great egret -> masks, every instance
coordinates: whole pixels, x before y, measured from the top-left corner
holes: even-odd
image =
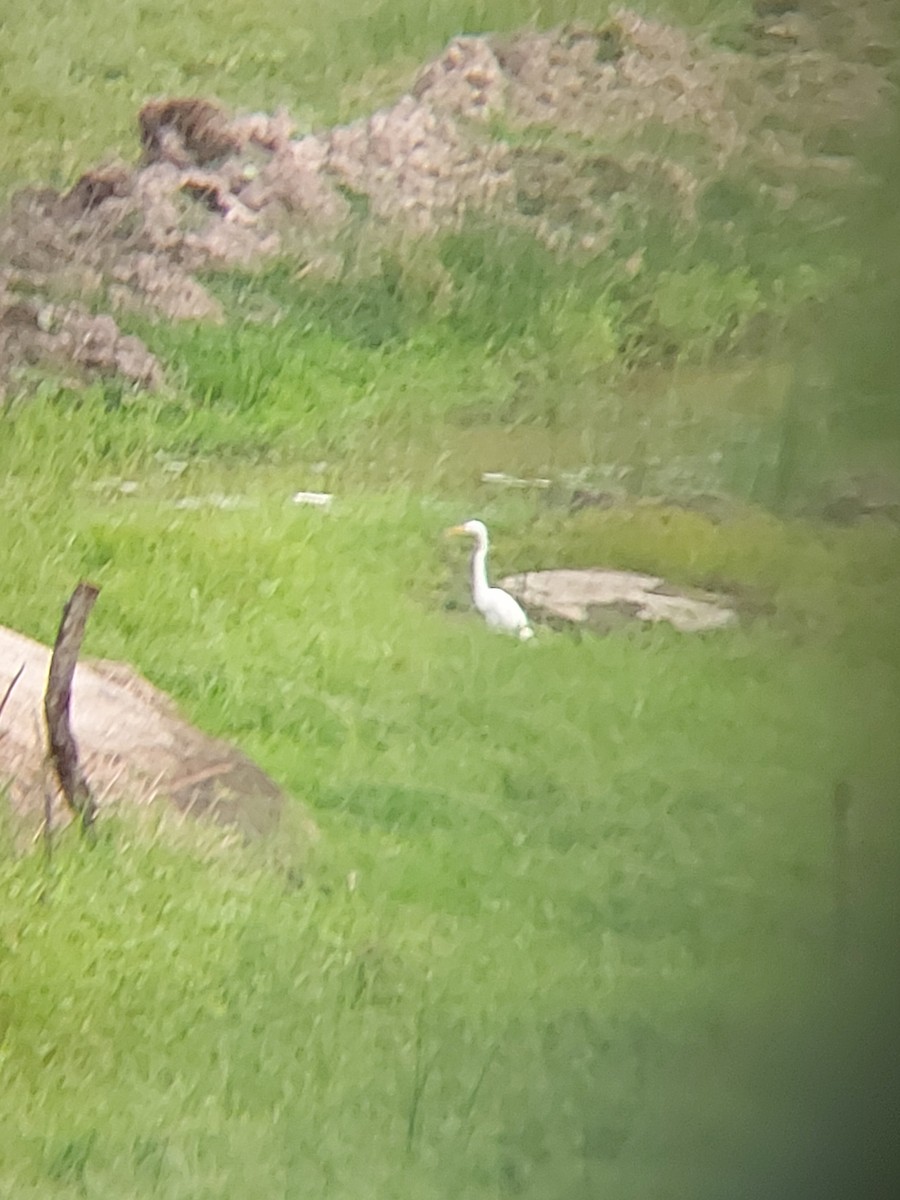
[[[535,635],[528,622],[528,617],[517,601],[507,592],[499,588],[490,586],[487,578],[486,563],[489,541],[487,527],[479,520],[471,520],[447,530],[448,535],[469,535],[476,539],[471,561],[472,592],[474,604],[489,626],[493,629],[515,634],[522,640],[530,639]]]

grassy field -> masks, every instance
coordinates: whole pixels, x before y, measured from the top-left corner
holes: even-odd
[[[696,582],[723,575],[760,593],[778,610],[728,634],[692,639],[662,630],[579,640],[545,632],[532,647],[495,637],[457,608],[463,564],[442,545],[440,528],[475,504],[477,491],[402,483],[349,488],[328,516],[289,505],[296,465],[197,463],[178,478],[107,438],[118,422],[84,407],[48,425],[39,405],[11,420],[5,445],[5,620],[47,639],[70,581],[84,572],[103,586],[86,649],[131,661],[176,695],[204,728],[233,737],[313,810],[324,836],[313,850],[285,835],[274,847],[223,850],[213,837],[151,830],[123,816],[90,852],[66,837],[49,871],[39,854],[2,859],[3,1190],[17,1196],[428,1195],[715,1195],[754,1170],[745,1134],[770,1118],[778,1061],[754,1062],[760,1048],[803,1027],[812,993],[830,980],[834,934],[831,796],[838,778],[854,782],[854,873],[870,872],[888,797],[894,674],[884,652],[892,635],[897,536],[890,528],[826,532],[756,514],[719,527],[688,513],[590,514],[565,522],[523,500],[490,504],[502,564],[554,546],[554,561],[597,560],[662,569]],[[178,498],[243,496],[245,509],[175,509]],[[136,497],[95,486],[124,465],[141,485]]]
[[[897,432],[887,284],[881,301],[849,293],[819,311],[820,335],[801,354],[786,336],[767,357],[684,361],[630,375],[606,357],[579,293],[542,262],[533,275],[560,299],[535,316],[529,271],[512,272],[500,297],[490,257],[472,275],[471,306],[434,319],[407,293],[377,283],[353,304],[341,289],[305,290],[279,273],[214,282],[230,319],[222,327],[139,328],[177,380],[167,397],[133,399],[102,386],[75,393],[50,381],[0,411],[0,621],[49,641],[63,601],[81,575],[101,585],[85,653],[126,660],[176,697],[191,720],[241,745],[315,816],[322,838],[309,846],[289,819],[273,843],[240,847],[212,831],[122,815],[104,821],[94,848],[62,835],[52,857],[16,850],[11,827],[0,854],[0,1194],[21,1200],[438,1197],[570,1200],[824,1194],[846,1166],[839,1084],[877,1137],[882,1109],[851,1027],[870,1017],[866,991],[893,900],[900,530],[884,517],[841,528],[811,518],[827,480],[845,471],[894,473]],[[369,109],[453,32],[597,13],[591,4],[379,4],[286,4],[248,15],[245,5],[124,7],[95,0],[62,17],[49,5],[43,56],[35,51],[36,15],[3,10],[5,180],[65,178],[106,150],[130,147],[134,108],[147,93],[205,88],[248,109],[311,94],[310,124]],[[657,571],[682,584],[730,588],[743,609],[738,628],[695,638],[660,628],[593,637],[545,630],[528,646],[491,635],[469,610],[463,550],[441,538],[445,526],[478,514],[494,532],[493,571],[595,563]],[[834,792],[850,783],[850,937],[837,947]],[[849,250],[885,278],[895,206],[876,199]],[[728,32],[745,6],[671,3],[655,9]],[[485,470],[552,477],[548,491],[499,492],[479,482]],[[570,512],[576,486],[614,489],[619,506]],[[724,522],[675,503],[702,492],[730,498]],[[329,513],[290,504],[298,488],[334,492]],[[842,1194],[868,1194],[856,1176]]]

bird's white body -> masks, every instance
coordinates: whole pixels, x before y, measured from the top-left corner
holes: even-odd
[[[471,566],[472,594],[475,607],[482,615],[490,628],[516,635],[524,641],[534,636],[526,614],[514,597],[502,589],[490,586],[487,577],[486,564],[489,540],[486,526],[480,520],[471,520],[450,530],[454,534],[467,534],[475,537],[475,547],[472,555]]]

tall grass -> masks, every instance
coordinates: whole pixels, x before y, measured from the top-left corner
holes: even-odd
[[[603,562],[662,570],[698,583],[718,576],[760,591],[776,612],[725,635],[691,640],[663,630],[579,640],[546,632],[529,648],[491,635],[464,610],[463,566],[438,535],[474,501],[471,485],[436,491],[426,478],[358,485],[351,467],[330,515],[289,505],[298,459],[266,464],[195,459],[176,479],[151,452],[159,434],[141,413],[33,404],[6,419],[3,619],[47,639],[71,579],[87,573],[102,586],[87,651],[134,661],[208,729],[235,738],[317,815],[324,840],[240,851],[204,839],[107,819],[103,843],[90,853],[64,836],[48,873],[40,855],[4,856],[1,958],[7,1189],[13,1195],[283,1196],[430,1195],[701,1195],[752,1169],[741,1133],[779,1110],[752,1061],[760,1038],[787,1037],[830,971],[834,927],[831,798],[836,779],[854,780],[854,856],[879,824],[891,736],[896,535],[888,527],[827,533],[757,515],[724,526],[674,511],[587,513],[574,523],[521,498],[491,502],[497,568],[529,566],[553,544],[556,563]],[[236,510],[175,508],[180,497],[239,496]],[[137,495],[115,490],[124,473],[137,477]]]

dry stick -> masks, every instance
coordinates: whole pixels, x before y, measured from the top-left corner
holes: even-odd
[[[0,715],[2,715],[3,710],[15,686],[25,669],[25,663],[23,663],[18,670],[7,688],[0,703]]]
[[[45,712],[52,761],[66,801],[73,813],[77,815],[85,832],[91,828],[96,814],[96,805],[79,762],[78,749],[70,727],[69,714],[72,681],[88,617],[99,593],[99,587],[81,580],[66,604],[51,658],[45,701]]]

